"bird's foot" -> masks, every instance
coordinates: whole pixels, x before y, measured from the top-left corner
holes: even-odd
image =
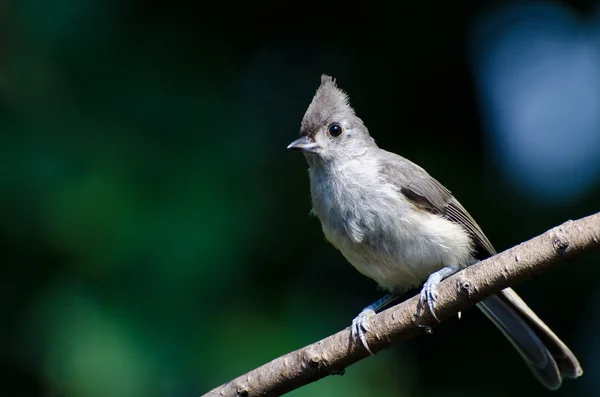
[[[373,354],[368,345],[366,337],[366,333],[370,331],[368,323],[369,319],[389,304],[398,299],[398,296],[392,293],[389,293],[384,296],[372,304],[364,308],[357,317],[353,319],[351,329],[351,341],[355,341],[358,338],[369,353],[373,356]]]
[[[439,323],[440,321],[435,313],[435,303],[438,296],[437,286],[442,280],[458,271],[458,269],[453,267],[448,266],[430,275],[422,288],[416,314],[418,317],[421,316],[421,312],[426,305],[434,319]]]
[[[354,318],[352,322],[351,333],[351,339],[354,340],[359,339],[363,345],[372,356],[373,354],[368,345],[366,337],[366,333],[370,331],[368,324],[369,319],[374,315],[375,315],[375,311],[372,309],[367,307],[360,312],[358,316]]]

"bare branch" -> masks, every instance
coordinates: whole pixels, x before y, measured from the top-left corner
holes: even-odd
[[[569,221],[543,234],[466,269],[443,281],[439,286],[439,296],[436,302],[436,314],[441,321],[457,314],[485,298],[507,287],[543,273],[549,269],[562,264],[564,260],[582,252],[600,247],[600,213],[575,221]],[[349,327],[318,342],[282,356],[207,393],[204,397],[229,396],[277,396],[332,374],[341,374],[346,367],[368,356],[368,352],[360,344],[350,344]],[[428,312],[418,319],[414,315],[418,300],[417,296],[382,312],[371,318],[369,325],[368,342],[373,352],[386,348],[392,343],[410,338],[429,329],[421,324],[437,325]]]

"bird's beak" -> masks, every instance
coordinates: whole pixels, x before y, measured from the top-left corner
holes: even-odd
[[[305,152],[311,153],[315,153],[319,146],[316,142],[310,142],[307,136],[302,136],[287,146],[287,149]]]

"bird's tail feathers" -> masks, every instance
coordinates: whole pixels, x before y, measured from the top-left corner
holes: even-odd
[[[546,387],[552,390],[559,388],[564,378],[576,378],[582,375],[583,371],[576,357],[571,351],[527,305],[512,289],[508,288],[496,295],[491,296],[476,305],[500,330],[507,338],[523,358],[534,374]]]

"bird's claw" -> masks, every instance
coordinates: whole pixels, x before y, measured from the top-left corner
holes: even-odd
[[[371,309],[365,309],[360,312],[358,316],[354,318],[352,322],[351,333],[351,339],[354,340],[359,339],[363,345],[372,356],[373,354],[368,345],[366,337],[366,333],[370,331],[368,323],[369,319],[374,315],[375,315],[375,311]]]
[[[420,296],[419,302],[417,308],[417,316],[420,316],[422,310],[426,304],[431,314],[436,321],[440,322],[435,313],[435,302],[438,296],[437,288],[437,284],[441,281],[441,277],[438,277],[435,272],[428,278],[423,287],[421,291]]]

